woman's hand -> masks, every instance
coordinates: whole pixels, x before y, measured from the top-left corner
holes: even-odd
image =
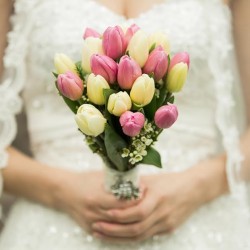
[[[142,177],[142,182],[145,186],[147,191],[144,197],[138,205],[124,209],[112,209],[109,213],[114,219],[116,223],[101,222],[93,224],[94,236],[109,241],[118,243],[122,242],[141,241],[156,235],[170,233],[174,230],[190,216],[198,207],[223,193],[227,190],[224,184],[224,174],[223,170],[225,166],[220,163],[224,162],[223,158],[218,158],[220,159],[207,162],[180,173],[159,174],[151,176]],[[213,164],[210,167],[206,164]]]
[[[91,233],[92,231],[92,225],[94,222],[101,221],[112,222],[112,216],[106,212],[110,209],[126,208],[139,202],[137,201],[133,201],[129,202],[121,201],[117,200],[113,195],[105,191],[103,182],[104,178],[103,173],[99,171],[93,172],[78,173],[70,172],[65,173],[62,171],[57,177],[57,181],[58,185],[53,191],[54,203],[54,207],[67,213],[72,216],[75,221],[88,232]]]
[[[117,200],[113,195],[107,192],[104,187],[104,177],[102,171],[88,172],[74,172],[60,168],[52,167],[36,161],[26,156],[15,149],[11,147],[8,149],[9,157],[8,167],[7,167],[2,170],[4,182],[4,190],[12,195],[23,197],[42,204],[46,206],[61,210],[72,216],[76,221],[81,226],[87,231],[91,233],[92,224],[97,221],[113,222],[112,217],[106,212],[111,209],[125,208],[136,204],[140,201],[130,201],[126,202]]]
[[[116,223],[110,223],[102,222],[94,224],[93,229],[97,232],[93,235],[106,240],[121,242],[132,241],[130,240],[138,241],[147,239],[157,234],[157,235],[171,232],[189,216],[199,205],[197,191],[191,182],[183,173],[172,173],[170,174],[160,174],[143,177],[142,182],[146,187],[147,190],[144,199],[136,206],[123,210],[112,210],[108,213],[115,219]]]

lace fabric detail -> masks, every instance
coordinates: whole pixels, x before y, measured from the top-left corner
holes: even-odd
[[[27,50],[28,43],[26,42],[33,23],[28,20],[30,16],[26,14],[35,6],[36,1],[31,1],[19,0],[14,3],[15,14],[11,17],[12,29],[8,34],[8,45],[6,49],[4,59],[3,57],[5,71],[2,84],[0,86],[0,94],[1,98],[0,103],[0,168],[6,166],[8,158],[8,156],[5,150],[7,146],[9,146],[15,137],[17,128],[15,119],[15,115],[21,110],[22,104],[21,98],[19,97],[19,93],[23,88],[25,80],[25,57]]]
[[[222,197],[203,207],[172,235],[155,238],[143,243],[120,246],[105,244],[94,239],[83,231],[66,215],[27,201],[20,201],[15,205],[0,239],[0,248],[7,250],[17,249],[21,250],[68,249],[82,250],[113,249],[169,249],[173,250],[186,249],[219,250],[249,249],[249,214],[248,207],[239,203],[237,199],[243,200],[244,187],[236,182],[242,158],[239,148],[239,135],[241,131],[236,120],[243,120],[244,113],[235,115],[234,110],[238,108],[238,102],[233,94],[240,84],[235,81],[235,75],[232,71],[234,65],[231,58],[233,50],[229,9],[219,0],[168,0],[135,18],[127,20],[122,16],[116,14],[92,0],[61,0],[59,5],[59,0],[16,0],[15,5],[16,13],[13,18],[13,30],[9,35],[9,45],[6,51],[5,64],[7,72],[4,83],[0,88],[1,93],[4,98],[0,100],[0,114],[3,114],[5,127],[1,125],[0,132],[5,141],[0,140],[2,150],[15,136],[16,127],[14,116],[21,108],[21,100],[18,95],[25,83],[24,100],[28,118],[29,131],[32,138],[33,152],[36,160],[75,171],[87,171],[100,169],[100,159],[89,152],[81,137],[74,128],[65,106],[59,100],[55,91],[49,87],[53,78],[48,76],[53,69],[52,63],[54,52],[66,53],[75,60],[79,59],[82,30],[89,25],[102,32],[106,26],[121,23],[129,24],[135,22],[149,33],[159,29],[167,33],[172,44],[173,53],[184,50],[190,52],[191,60],[189,79],[183,91],[177,95],[177,104],[180,110],[179,122],[163,135],[156,146],[161,152],[165,171],[182,171],[203,159],[212,157],[225,149],[228,156],[227,169],[231,190],[235,195]],[[140,166],[142,174],[155,174],[159,169]],[[44,120],[42,125],[36,120]],[[218,138],[217,129],[222,137]],[[67,38],[62,30],[67,31]]]
[[[214,76],[214,87],[216,95],[216,99],[217,103],[215,115],[215,120],[222,137],[222,144],[226,152],[227,156],[226,170],[230,189],[233,195],[239,198],[244,198],[241,200],[246,200],[246,188],[242,179],[240,176],[242,165],[243,156],[240,150],[240,145],[239,140],[241,131],[246,125],[243,103],[237,96],[240,92],[240,82],[237,78],[235,58],[231,26],[231,14],[229,10],[226,6],[221,5],[221,8],[214,8],[211,10],[214,14],[212,18],[216,25],[210,25],[211,37],[217,37],[217,39],[212,39],[212,44],[211,55],[209,59],[209,66]],[[225,16],[224,20],[221,16]]]

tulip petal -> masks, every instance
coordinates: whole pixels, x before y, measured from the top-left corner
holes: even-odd
[[[104,132],[105,126],[105,122],[107,121],[103,118],[99,116],[92,116],[88,121],[88,128],[89,126],[91,133],[92,131],[92,135],[96,136]]]
[[[187,64],[183,63],[178,63],[172,68],[168,75],[167,79],[167,83],[166,87],[168,91],[173,92],[180,92],[183,87],[186,80],[188,71],[188,67]]]
[[[147,34],[140,30],[138,30],[131,39],[128,46],[127,51],[128,49],[129,55],[141,66],[139,67],[143,67],[147,60],[149,53],[149,44]]]

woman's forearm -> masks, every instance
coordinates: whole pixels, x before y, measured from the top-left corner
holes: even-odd
[[[202,203],[206,203],[229,192],[229,186],[227,177],[226,164],[227,158],[225,154],[223,154],[215,158],[206,160],[201,162],[195,166],[191,168],[186,171],[189,176],[190,176],[190,180],[194,180],[196,192],[197,199]],[[241,166],[241,170],[238,176],[235,176],[239,182],[250,181],[250,127],[242,137],[240,142],[241,151],[243,156],[243,160]]]
[[[250,5],[250,0],[231,0],[231,6],[233,18],[233,31],[238,62],[241,79],[242,83],[243,91],[246,102],[247,112],[249,124],[250,124],[250,72],[249,68],[250,62],[250,46],[249,48],[250,40],[250,34],[249,30],[250,24],[250,17],[249,13]]]
[[[198,204],[204,204],[211,201],[220,196],[229,192],[228,181],[227,183],[226,166],[226,155],[221,155],[215,158],[206,160],[201,162],[193,167],[187,170],[186,173],[190,176],[188,177],[192,183],[189,183],[194,186],[194,197],[198,202]]]
[[[10,28],[10,26],[9,17],[12,11],[12,9],[13,1],[9,0],[1,0],[0,3],[0,80],[1,78],[1,77],[3,69],[3,63],[2,59],[4,54],[4,52],[7,42],[6,35]]]
[[[243,157],[242,165],[240,174],[239,178],[244,181],[250,182],[250,125],[249,127],[244,135],[242,136],[241,141],[241,150]]]
[[[30,158],[11,147],[8,150],[9,155],[9,159],[8,166],[2,170],[3,177],[4,181],[4,190],[14,195],[23,197],[43,204],[52,207],[56,207],[56,204],[54,204],[54,194],[59,187],[60,181],[66,173],[67,174],[66,170],[57,169],[40,163]]]

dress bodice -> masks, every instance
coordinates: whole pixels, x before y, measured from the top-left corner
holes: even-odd
[[[6,165],[7,155],[4,150],[15,136],[16,126],[14,116],[20,109],[22,100],[18,97],[21,90],[28,121],[28,126],[34,159],[54,166],[69,168],[73,170],[92,170],[101,167],[100,159],[89,150],[83,141],[82,135],[78,133],[73,115],[58,95],[53,83],[53,58],[55,53],[65,53],[76,61],[81,59],[82,34],[85,27],[91,27],[101,32],[108,26],[135,23],[149,33],[159,30],[166,33],[170,41],[171,53],[186,51],[190,54],[191,62],[188,80],[182,92],[176,95],[176,100],[179,110],[179,117],[175,125],[163,133],[156,145],[161,153],[163,164],[166,171],[178,171],[192,166],[201,160],[217,154],[221,149],[227,152],[227,171],[229,183],[235,196],[227,196],[203,207],[182,227],[174,233],[162,238],[157,236],[142,244],[119,246],[112,246],[98,241],[86,234],[66,215],[30,202],[19,202],[14,208],[0,240],[0,249],[93,249],[169,249],[173,250],[186,249],[249,249],[249,230],[248,209],[242,186],[236,180],[241,161],[238,142],[240,127],[244,113],[241,104],[240,86],[235,68],[231,32],[231,18],[229,9],[219,0],[166,0],[135,18],[128,19],[111,11],[93,0],[15,0],[15,13],[12,18],[13,28],[8,36],[9,42],[4,60],[6,71],[4,82],[0,87],[0,167]],[[142,166],[141,170],[149,173],[157,169]]]

